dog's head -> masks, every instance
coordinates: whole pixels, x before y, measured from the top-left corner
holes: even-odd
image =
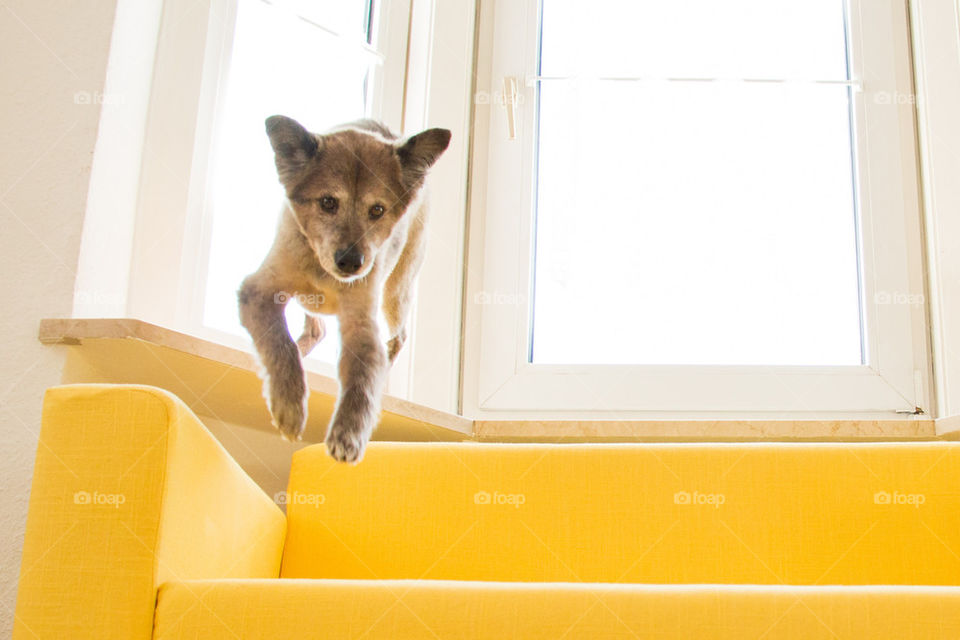
[[[309,132],[295,120],[282,116],[272,116],[266,120],[267,133],[274,151],[278,174],[300,228],[324,269],[340,281],[349,282],[367,276],[379,251],[390,237],[395,226],[416,198],[429,169],[448,146],[451,134],[447,129],[430,129],[406,139],[391,141],[377,134],[349,127],[322,136]]]

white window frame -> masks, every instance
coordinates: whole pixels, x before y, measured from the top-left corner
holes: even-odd
[[[467,279],[464,375],[464,408],[469,415],[499,417],[700,417],[709,416],[780,417],[785,415],[881,417],[932,407],[925,305],[878,304],[874,295],[882,291],[923,296],[924,280],[914,111],[910,102],[886,104],[882,96],[913,96],[907,0],[851,0],[851,63],[854,77],[863,84],[854,97],[862,253],[862,278],[866,365],[861,366],[823,367],[541,365],[528,363],[528,304],[482,304],[484,296],[519,301],[531,301],[531,275],[535,112],[535,92],[523,79],[536,75],[538,0],[494,0],[483,5],[479,27],[478,76],[488,92],[496,97],[505,77],[518,78],[517,140],[507,140],[507,110],[495,101],[477,110],[475,136],[478,141],[474,162],[469,274]],[[876,62],[868,74],[862,71],[865,58]]]
[[[133,317],[233,346],[249,348],[247,339],[203,326],[203,291],[209,254],[211,222],[206,200],[220,90],[229,62],[237,0],[119,0],[108,79],[114,93],[124,98],[119,107],[105,110],[99,127],[111,137],[96,149],[78,276],[74,307],[74,317]],[[374,0],[381,5],[376,28],[378,46],[386,61],[373,78],[381,90],[372,115],[405,135],[433,125],[452,129],[454,141],[435,169],[429,247],[415,304],[411,336],[393,367],[388,392],[451,412],[458,408],[463,248],[473,58],[474,2],[444,3],[439,0]],[[333,365],[308,361],[308,369],[335,376]]]
[[[960,183],[956,180],[960,172],[960,120],[957,116],[960,111],[960,4],[954,0],[912,0],[910,4],[917,90],[918,129],[920,141],[927,250],[931,335],[938,418],[953,418],[954,426],[945,429],[955,431],[960,409],[960,215]]]

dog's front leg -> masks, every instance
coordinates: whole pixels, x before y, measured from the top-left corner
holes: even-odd
[[[387,346],[389,362],[393,363],[407,338],[407,328],[412,300],[414,281],[424,257],[424,228],[423,213],[418,211],[417,216],[409,228],[406,243],[397,263],[385,283],[383,295],[383,310],[390,334]]]
[[[257,282],[255,275],[244,281],[238,294],[239,308],[241,323],[251,335],[257,353],[263,367],[264,393],[273,422],[284,437],[290,440],[299,440],[305,426],[308,390],[297,344],[293,341],[286,324],[284,310],[287,298],[270,287],[265,287]]]
[[[327,432],[326,442],[329,453],[336,460],[346,462],[356,462],[360,460],[378,420],[381,399],[387,378],[388,362],[386,350],[380,338],[376,317],[377,303],[372,300],[344,298],[340,316],[341,352],[339,363],[340,390],[334,414]]]
[[[407,338],[407,324],[409,319],[412,296],[411,288],[415,271],[411,273],[409,269],[400,269],[405,266],[402,261],[388,279],[384,289],[383,309],[390,335],[387,345],[387,349],[389,364],[393,363]]]

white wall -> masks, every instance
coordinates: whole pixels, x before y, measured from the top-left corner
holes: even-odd
[[[157,34],[162,13],[163,0],[117,0],[114,25],[121,25],[112,34],[100,121],[91,172],[76,281],[73,313],[74,317],[126,317],[136,216],[132,215],[137,206],[147,116],[152,83]]]
[[[70,315],[91,164],[97,130],[116,1],[6,0],[0,6],[0,247],[0,285],[2,289],[0,359],[0,426],[4,453],[0,471],[0,638],[11,634],[22,541],[44,389],[59,382],[64,359],[63,350],[41,346],[36,337],[40,318]]]

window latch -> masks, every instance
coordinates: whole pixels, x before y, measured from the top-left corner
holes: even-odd
[[[518,92],[518,85],[516,77],[503,77],[503,85],[502,102],[506,113],[508,130],[507,135],[509,140],[516,140],[517,120]]]

